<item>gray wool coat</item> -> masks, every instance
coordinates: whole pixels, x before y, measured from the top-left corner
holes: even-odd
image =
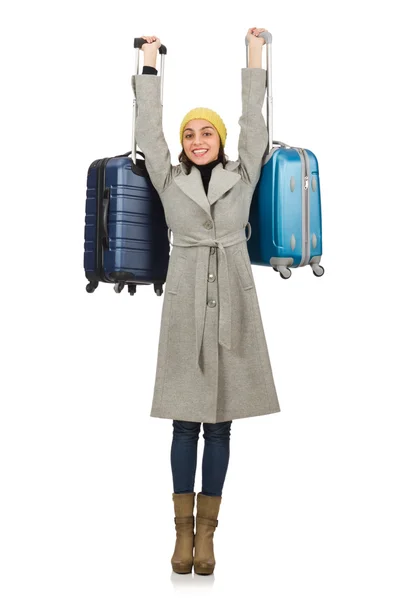
[[[151,180],[161,199],[172,245],[163,301],[153,400],[150,416],[155,417],[207,423],[215,423],[273,413],[280,411],[246,240],[250,230],[248,222],[251,199],[260,176],[263,156],[268,143],[268,132],[262,112],[266,85],[266,70],[259,68],[242,68],[242,114],[239,121],[238,161],[228,161],[224,168],[221,162],[213,168],[206,196],[199,169],[193,166],[189,175],[183,162],[173,167],[162,127],[161,80],[159,76],[146,74],[132,75],[132,85],[136,100],[136,142],[145,155],[145,164]]]

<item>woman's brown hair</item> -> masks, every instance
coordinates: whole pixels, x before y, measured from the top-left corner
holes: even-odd
[[[192,165],[194,164],[187,156],[183,148],[182,150],[178,157],[179,162],[182,162],[188,166],[188,174],[190,173]],[[229,159],[227,155],[224,153],[224,149],[222,143],[221,141],[219,150],[218,157],[221,161],[224,168]]]

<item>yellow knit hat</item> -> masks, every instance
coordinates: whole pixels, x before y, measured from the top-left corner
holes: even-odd
[[[180,131],[180,141],[183,146],[183,134],[184,128],[189,121],[193,119],[203,119],[208,121],[215,127],[219,134],[223,147],[224,148],[225,146],[227,131],[224,123],[220,116],[214,111],[210,109],[202,107],[197,107],[188,112],[185,116],[181,124]]]

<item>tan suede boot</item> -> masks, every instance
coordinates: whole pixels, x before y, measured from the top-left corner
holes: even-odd
[[[218,523],[217,519],[221,502],[222,496],[208,496],[201,493],[197,493],[197,502],[196,525],[194,559],[194,570],[196,574],[205,575],[209,575],[213,573],[216,563],[214,553],[213,540],[213,536]]]
[[[174,518],[176,533],[176,541],[174,553],[171,560],[173,571],[179,574],[184,574],[191,573],[192,569],[193,561],[194,533],[194,514],[193,516],[195,497],[195,492],[182,494],[176,493],[172,494],[174,504],[175,518]]]

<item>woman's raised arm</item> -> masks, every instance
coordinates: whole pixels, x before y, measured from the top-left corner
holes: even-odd
[[[263,38],[259,38],[259,33],[266,30],[255,28],[249,28],[247,35],[249,41],[248,52],[248,67],[242,69],[242,114],[238,122],[241,127],[238,144],[238,159],[240,163],[239,172],[243,180],[249,185],[255,188],[260,176],[263,156],[268,145],[268,130],[263,114],[263,106],[266,88],[266,70],[262,68],[262,50],[265,42]]]
[[[153,74],[132,75],[131,82],[136,99],[136,117],[135,132],[137,144],[145,156],[145,164],[152,183],[159,194],[172,182],[172,169],[170,152],[164,136],[162,122],[161,87],[161,78]],[[142,49],[144,53],[144,66],[155,68],[158,49],[161,44],[160,40],[154,36],[141,36],[154,41],[143,44]]]

